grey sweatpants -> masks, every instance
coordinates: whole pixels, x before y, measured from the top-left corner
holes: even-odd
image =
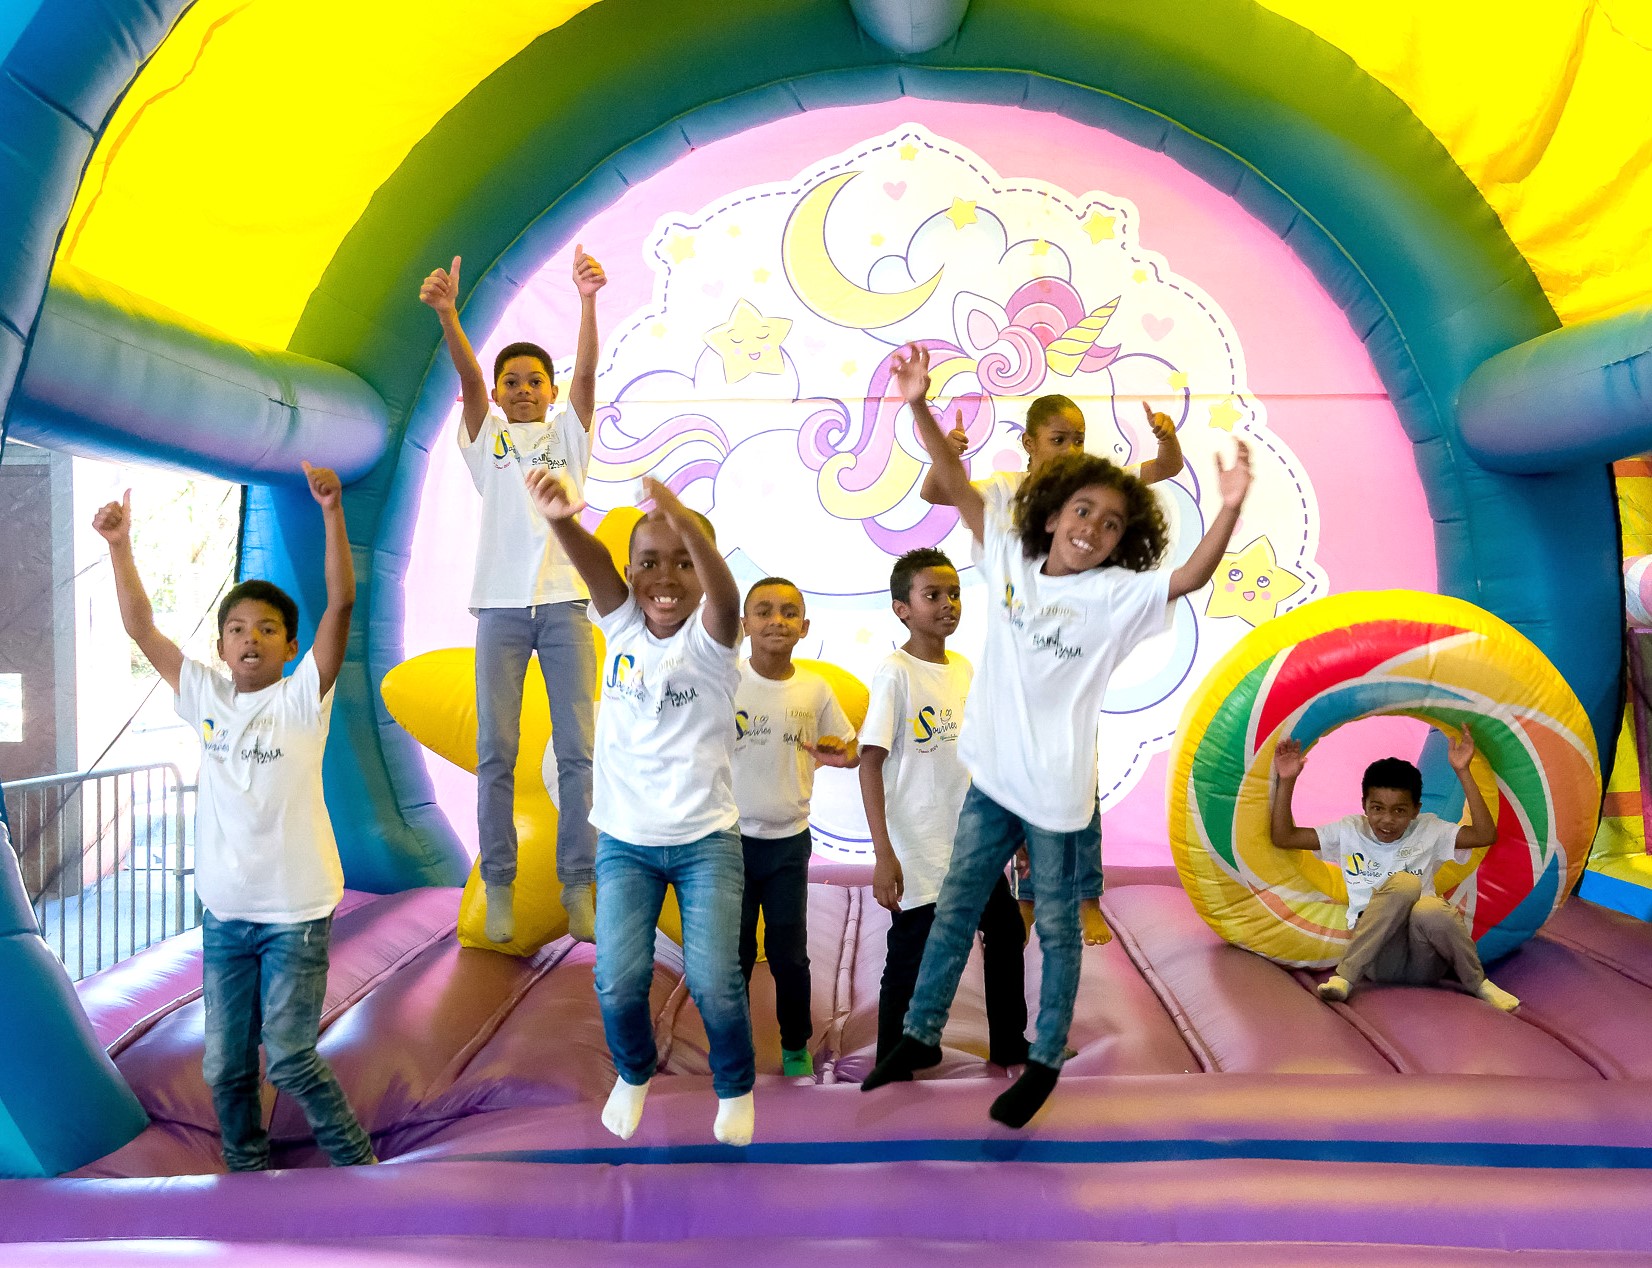
[[[1461,914],[1441,898],[1423,894],[1422,880],[1413,874],[1401,872],[1390,877],[1372,897],[1355,926],[1353,936],[1335,972],[1351,984],[1361,982],[1423,985],[1454,977],[1466,991],[1475,992],[1485,980],[1484,970]]]
[[[530,655],[537,655],[549,699],[552,726],[551,747],[557,763],[558,807],[557,876],[564,885],[594,881],[596,834],[590,822],[594,728],[595,645],[585,600],[523,608],[482,608],[478,613],[476,663],[478,818],[481,878],[488,884],[510,884],[516,876],[517,839],[514,821],[514,769],[518,756],[524,680]]]

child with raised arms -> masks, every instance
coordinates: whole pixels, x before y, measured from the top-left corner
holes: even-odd
[[[1024,480],[1058,457],[1085,452],[1086,423],[1083,412],[1072,399],[1059,393],[1037,397],[1028,407],[1021,442],[1027,458],[1026,471],[999,471],[971,484],[981,494],[989,515],[1008,518],[1016,495]],[[1144,402],[1146,421],[1157,442],[1157,454],[1132,469],[1144,485],[1170,479],[1182,470],[1185,464],[1174,423],[1168,415],[1154,411]],[[1102,945],[1112,937],[1100,910],[1102,876],[1098,835],[1095,855],[1083,861],[1081,918],[1085,943]],[[920,488],[920,495],[934,505],[954,505],[932,466]],[[1033,918],[1033,884],[1030,876],[1022,878],[1018,886],[1024,923],[1030,930]],[[960,455],[969,444],[959,409],[955,427],[946,438]]]
[[[852,727],[825,678],[792,662],[793,651],[809,629],[803,593],[786,578],[765,577],[748,588],[741,625],[751,644],[750,657],[742,661],[736,697],[733,779],[744,858],[745,880],[740,933],[740,963],[748,986],[756,962],[758,915],[765,919],[764,950],[773,977],[784,1075],[800,1077],[815,1073],[808,1043],[812,1032],[810,969],[807,948],[808,869],[814,846],[808,824],[816,765],[851,768],[859,761]]]
[[[1362,812],[1315,829],[1296,826],[1291,805],[1297,780],[1306,766],[1301,743],[1287,737],[1276,746],[1270,828],[1276,848],[1312,851],[1341,872],[1348,892],[1347,923],[1353,933],[1333,976],[1317,988],[1321,999],[1343,1001],[1360,982],[1424,985],[1454,979],[1464,990],[1507,1012],[1519,1007],[1519,999],[1488,980],[1461,912],[1434,893],[1434,874],[1446,861],[1468,862],[1472,851],[1494,843],[1497,824],[1469,769],[1475,745],[1468,725],[1449,746],[1448,759],[1462,787],[1471,820],[1464,826],[1421,811],[1422,777],[1416,765],[1398,758],[1383,758],[1367,767],[1362,778]]]
[[[571,936],[592,940],[595,838],[589,820],[592,792],[595,656],[585,585],[526,494],[526,476],[546,471],[564,481],[573,500],[579,500],[589,459],[598,348],[595,296],[607,280],[599,264],[576,245],[572,276],[582,307],[568,409],[549,414],[558,397],[550,354],[534,343],[512,343],[495,356],[492,392],[456,314],[461,260],[433,271],[421,286],[420,299],[436,311],[463,393],[459,448],[483,505],[470,607],[477,618],[476,671],[479,868],[486,898],[484,934],[493,943],[509,943],[514,935],[514,885],[518,866],[513,794],[524,684],[529,656],[537,656],[550,704],[559,809],[556,866]]]
[[[883,1061],[899,1042],[950,859],[959,812],[970,782],[956,749],[973,671],[968,661],[945,647],[961,616],[961,581],[948,556],[936,549],[918,549],[898,558],[890,578],[891,607],[910,635],[880,666],[872,679],[867,715],[862,730],[861,789],[875,854],[873,897],[892,914],[878,1008],[877,1061]],[[986,900],[978,926],[983,939],[983,964],[990,1061],[1007,1068],[1027,1061],[1023,923],[1005,875],[1001,870]]]
[[[645,477],[642,491],[656,508],[634,526],[625,576],[618,572],[607,549],[576,519],[580,506],[553,472],[531,471],[526,489],[590,591],[592,620],[606,637],[591,819],[596,828],[596,989],[617,1078],[602,1113],[603,1126],[624,1140],[637,1129],[658,1057],[649,1002],[656,929],[668,884],[675,889],[681,913],[686,982],[706,1028],[717,1108],[713,1131],[719,1142],[744,1145],[753,1137],[754,1060],[748,1006],[738,955],[744,867],[731,769],[740,621],[740,593],[704,517],[687,509],[663,483]]]
[[[132,553],[130,493],[95,514],[92,527],[107,541],[124,629],[175,695],[176,712],[196,729],[203,746],[198,786],[195,846],[195,886],[203,908],[204,1075],[218,1116],[224,1161],[231,1171],[268,1170],[271,1156],[260,1096],[259,1040],[263,1040],[269,1081],[299,1104],[319,1144],[336,1166],[375,1162],[372,1145],[317,1047],[327,977],[332,916],[344,892],[340,857],[323,796],[322,763],[337,676],[344,661],[356,587],[337,475],[303,464],[310,490],[324,513],[326,602],[311,649],[287,678],[282,669],[297,657],[298,605],[269,581],[245,580],[227,592],[219,607],[217,651],[227,674],[190,659],[158,629]]]
[[[928,407],[928,352],[915,344],[894,360],[894,373],[943,487],[972,533],[990,608],[982,667],[966,711],[959,752],[972,781],[960,813],[954,849],[901,1040],[862,1085],[865,1091],[939,1062],[941,1031],[986,899],[1023,835],[1039,897],[1035,916],[1043,958],[1040,1009],[1029,1060],[1019,1080],[992,1104],[992,1117],[1012,1127],[1023,1127],[1052,1091],[1063,1063],[1080,967],[1080,880],[1088,857],[1099,852],[1097,727],[1107,683],[1115,667],[1138,642],[1168,627],[1174,600],[1206,584],[1227,545],[1250,483],[1249,453],[1241,442],[1232,466],[1217,466],[1222,508],[1186,562],[1173,570],[1156,568],[1167,547],[1168,527],[1152,495],[1138,478],[1091,454],[1072,454],[1050,461],[1023,483],[1015,499],[1013,521],[991,515]]]

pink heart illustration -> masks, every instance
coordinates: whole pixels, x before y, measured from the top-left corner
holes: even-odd
[[[1166,317],[1162,318],[1148,313],[1141,318],[1142,325],[1147,334],[1155,341],[1161,341],[1172,329],[1174,325],[1174,319]]]
[[[899,182],[885,182],[883,186],[884,191],[891,199],[898,200],[902,198],[907,189],[906,181]]]
[[[716,280],[716,281],[704,283],[701,288],[706,295],[713,297],[720,296],[724,288],[724,280]]]

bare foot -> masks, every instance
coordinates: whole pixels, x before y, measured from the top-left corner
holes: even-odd
[[[1106,944],[1112,940],[1113,934],[1100,909],[1099,898],[1082,900],[1080,910],[1083,940],[1084,944],[1093,946]]]

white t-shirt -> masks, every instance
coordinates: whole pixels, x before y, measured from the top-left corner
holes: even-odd
[[[183,661],[175,704],[177,714],[196,728],[203,745],[198,785],[196,831],[196,889],[203,905],[218,919],[280,924],[314,920],[332,913],[343,895],[343,876],[337,845],[323,798],[322,758],[329,728],[332,692],[319,696],[319,675],[312,651],[303,657],[291,675],[258,692],[238,693],[231,679],[187,658]]]
[[[975,561],[983,577],[990,606],[981,671],[966,712],[959,753],[974,782],[986,795],[1038,827],[1057,832],[1081,831],[1094,816],[1098,799],[1097,728],[1107,684],[1118,662],[1140,641],[1167,628],[1174,613],[1168,594],[1172,570],[1137,572],[1109,565],[1060,578],[1042,575],[1043,558],[1025,559],[1020,541],[1004,521],[988,515]]]
[[[739,674],[736,649],[719,644],[704,628],[701,605],[670,638],[660,639],[650,634],[634,597],[604,617],[591,608],[590,619],[605,635],[606,649],[595,738],[592,825],[630,844],[656,846],[682,845],[735,825],[738,819],[731,776],[733,737],[730,721]]]
[[[1011,525],[1013,518],[1013,500],[1026,476],[1026,471],[997,471],[993,475],[971,483],[984,499],[986,519],[1000,521],[1006,526]]]
[[[883,767],[886,818],[890,841],[903,871],[903,909],[936,902],[951,858],[958,816],[971,779],[958,754],[958,740],[973,672],[968,660],[950,651],[945,665],[920,660],[897,648],[879,667],[871,683],[868,711],[861,733],[861,745],[882,748],[889,753]]]
[[[483,608],[517,608],[589,598],[587,589],[527,493],[523,476],[534,467],[546,467],[558,474],[575,498],[581,498],[590,452],[588,436],[573,412],[565,407],[538,423],[509,423],[501,413],[491,409],[473,443],[462,419],[457,430],[460,450],[483,505],[470,606],[473,612]]]
[[[854,738],[854,730],[824,677],[797,666],[790,678],[776,681],[761,676],[743,659],[735,700],[734,785],[741,834],[759,838],[784,838],[807,829],[816,761],[799,744],[814,744],[821,736],[834,736],[846,742]]]
[[[1398,871],[1410,872],[1422,879],[1424,894],[1433,894],[1433,878],[1437,868],[1447,861],[1468,862],[1473,851],[1455,849],[1460,826],[1427,812],[1417,815],[1402,836],[1392,843],[1381,842],[1372,835],[1365,815],[1353,814],[1316,829],[1320,844],[1318,857],[1341,870],[1348,892],[1348,925],[1351,929],[1377,889]]]

